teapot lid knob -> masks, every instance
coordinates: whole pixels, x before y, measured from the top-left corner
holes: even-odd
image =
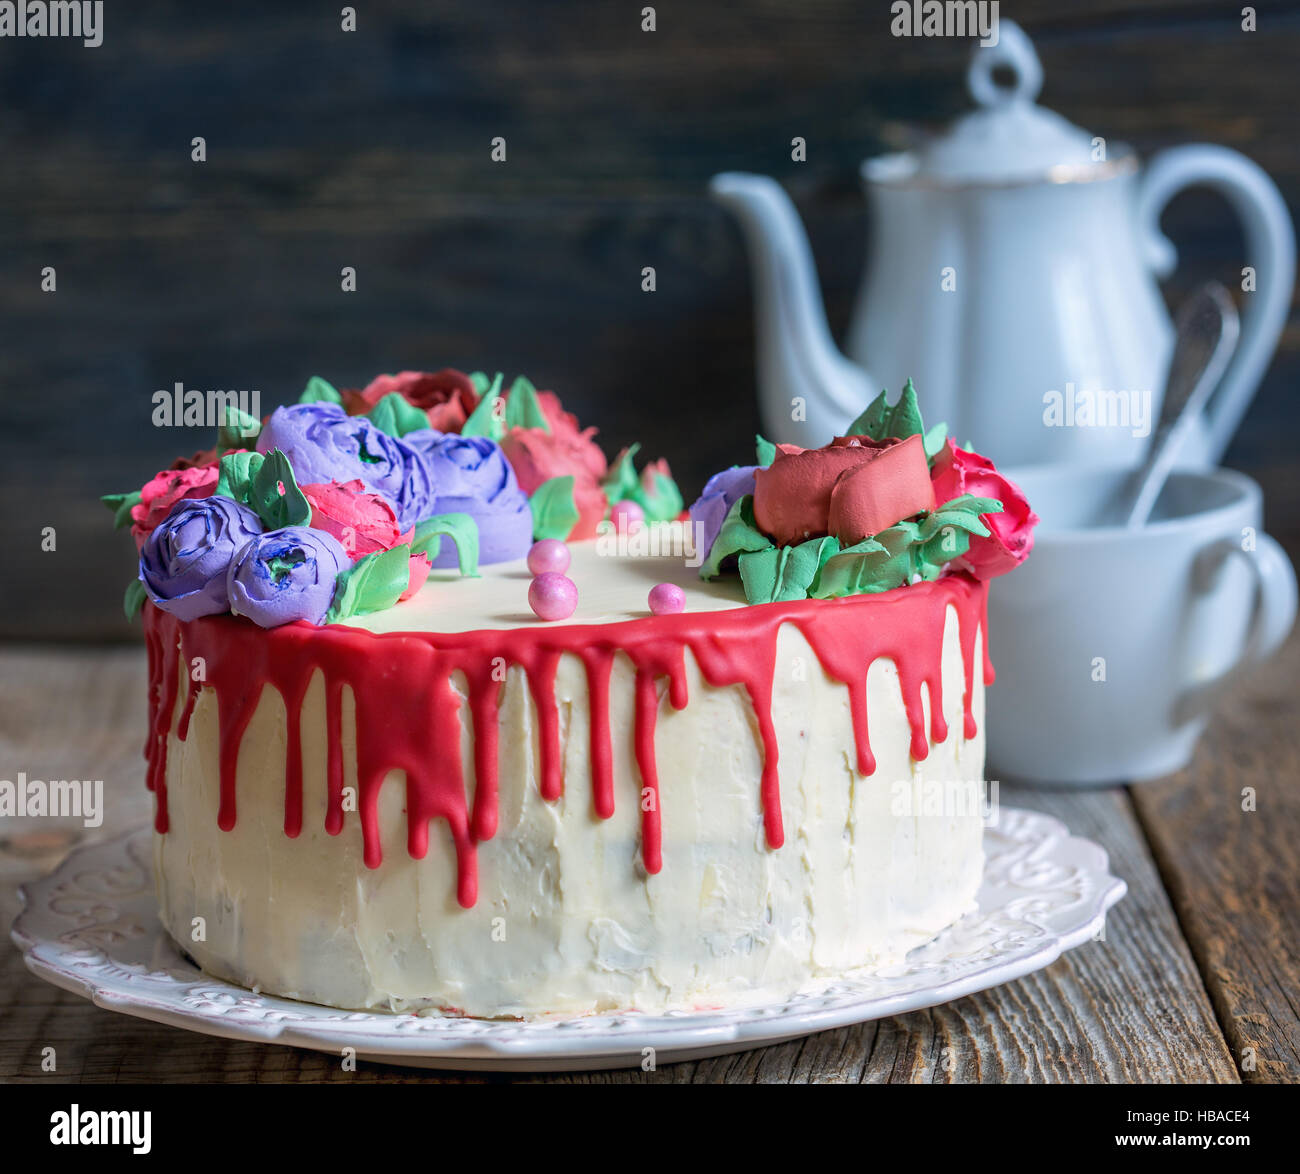
[[[986,46],[977,44],[973,51],[967,74],[967,86],[972,97],[979,106],[992,107],[1019,101],[1033,103],[1041,90],[1043,79],[1042,66],[1030,39],[1016,23],[1004,19],[1000,24],[998,44]],[[1005,87],[994,80],[993,73],[1000,68],[1008,70],[1014,75],[1014,83]]]
[[[943,133],[929,138],[913,150],[868,161],[862,171],[867,182],[895,186],[963,187],[986,185],[1004,186],[1072,179],[1105,178],[1117,170],[1105,161],[1104,143],[1036,102],[1043,83],[1043,68],[1029,38],[1019,26],[1008,20],[1001,20],[997,44],[974,47],[966,78],[976,108],[958,117]],[[1012,74],[1009,84],[1000,84],[994,77],[1000,72]]]

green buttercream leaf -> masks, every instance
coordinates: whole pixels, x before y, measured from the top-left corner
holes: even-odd
[[[914,573],[927,581],[937,579],[947,564],[967,553],[971,535],[988,536],[989,530],[981,519],[982,514],[1001,512],[1002,504],[994,499],[981,498],[970,495],[962,495],[943,504],[922,518],[912,553]]]
[[[775,444],[760,435],[755,435],[756,447],[757,465],[764,467],[770,466],[776,455],[777,449]]]
[[[908,582],[912,572],[911,548],[918,534],[917,523],[901,522],[875,536],[842,550],[827,561],[811,593],[815,598],[832,598],[848,595],[884,592]]]
[[[948,563],[967,554],[970,542],[970,531],[953,526],[945,526],[927,540],[919,540],[912,549],[913,571],[924,580],[933,581],[939,577]]]
[[[903,439],[915,434],[924,435],[925,431],[917,395],[910,377],[905,385],[898,402],[892,409],[889,435]]]
[[[651,478],[653,488],[647,489],[636,469],[635,458],[642,446],[638,443],[634,443],[621,452],[608,472],[602,486],[610,504],[628,499],[641,506],[648,521],[667,521],[679,516],[685,505],[681,492],[671,476],[656,471]]]
[[[411,545],[403,544],[386,551],[366,555],[338,576],[331,605],[325,617],[325,623],[335,623],[353,616],[367,614],[392,607],[409,584]]]
[[[468,376],[477,394],[481,397],[487,390],[490,386],[492,381],[486,373],[481,371],[475,371]]]
[[[924,542],[945,527],[956,527],[981,536],[988,536],[989,531],[981,519],[981,515],[1001,512],[1003,507],[999,500],[963,495],[941,505],[922,520],[919,540]]]
[[[639,479],[636,489],[628,496],[642,506],[647,520],[654,522],[659,521],[667,521],[677,517],[684,508],[684,500],[673,478],[657,471],[652,478],[654,490],[648,493]]]
[[[123,605],[125,614],[128,620],[134,620],[139,613],[147,596],[145,585],[137,578],[131,581],[126,588]]]
[[[786,601],[807,598],[827,561],[839,551],[839,542],[834,536],[812,539],[793,546],[775,547],[739,555],[739,568],[747,599],[750,604]]]
[[[322,403],[342,404],[342,398],[340,394],[332,384],[320,376],[311,376],[299,398],[299,404]]]
[[[700,570],[700,577],[705,580],[719,575],[722,561],[730,556],[765,550],[775,546],[770,538],[757,529],[754,520],[752,495],[745,495],[734,503],[723,522],[721,529]]]
[[[506,430],[517,428],[539,428],[549,433],[550,427],[540,407],[535,388],[531,381],[521,375],[514,379],[507,398],[504,425]]]
[[[114,512],[114,529],[120,529],[132,523],[131,509],[141,501],[141,492],[137,490],[129,493],[103,495],[100,499],[110,511]]]
[[[260,453],[252,452],[229,453],[220,460],[219,475],[215,493],[229,497],[242,504],[248,501],[253,481],[265,459]]]
[[[935,456],[942,450],[947,439],[948,429],[946,422],[940,422],[923,435],[923,446],[927,459],[932,461]]]
[[[261,431],[261,423],[257,418],[231,405],[223,405],[216,446],[218,456],[232,449],[246,449]]]
[[[633,498],[640,488],[640,483],[635,468],[634,457],[641,447],[639,443],[634,443],[622,451],[609,471],[602,486],[610,504]]]
[[[478,577],[479,534],[477,524],[468,513],[449,513],[433,516],[417,524],[411,546],[411,554],[425,554],[432,561],[440,552],[442,537],[449,537],[456,544],[459,573],[464,577]]]
[[[500,392],[504,376],[499,372],[489,385],[482,390],[480,402],[461,429],[461,436],[483,436],[499,442],[505,431],[504,417],[505,413],[505,404]]]
[[[399,438],[408,433],[431,427],[426,413],[412,405],[398,392],[390,392],[379,400],[369,412],[368,417],[373,425],[392,437]]]
[[[891,410],[887,400],[887,391],[882,391],[849,426],[844,435],[866,435],[875,440],[885,437]]]
[[[548,479],[541,483],[529,498],[529,505],[532,512],[534,539],[566,539],[578,522],[580,515],[574,499],[575,478],[572,474]]]
[[[866,435],[875,440],[890,438],[904,439],[915,434],[922,434],[927,456],[932,455],[929,448],[930,438],[926,435],[916,392],[910,377],[906,383],[897,403],[891,406],[887,400],[887,392],[883,391],[849,427],[845,435]],[[942,436],[937,439],[936,453],[946,435],[946,425]],[[938,432],[932,429],[932,436]]]
[[[277,448],[266,454],[248,486],[246,502],[258,515],[266,529],[273,530],[291,526],[309,525],[312,507],[297,484],[289,460],[281,450]]]

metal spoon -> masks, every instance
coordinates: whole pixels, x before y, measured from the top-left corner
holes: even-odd
[[[1110,512],[1114,520],[1133,530],[1144,526],[1196,422],[1222,377],[1235,350],[1240,331],[1238,313],[1226,289],[1215,281],[1200,287],[1180,308],[1175,320],[1176,337],[1159,424],[1152,440],[1147,461],[1127,478]]]

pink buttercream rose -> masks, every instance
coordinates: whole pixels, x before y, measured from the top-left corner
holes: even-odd
[[[359,479],[341,483],[335,482],[301,485],[301,489],[312,507],[310,526],[326,531],[338,540],[353,561],[370,554],[387,550],[410,538],[410,533],[403,534],[391,505],[380,495],[368,491]]]
[[[501,447],[515,474],[517,481],[525,493],[531,494],[545,481],[557,477],[573,475],[574,479],[574,502],[580,518],[568,537],[572,540],[594,537],[607,508],[607,498],[599,482],[606,469],[605,457],[589,438],[592,431],[568,434],[536,428],[515,428],[506,433],[501,440]]]
[[[170,512],[173,506],[181,500],[213,496],[219,476],[219,468],[215,465],[191,465],[161,471],[142,487],[140,502],[131,508],[132,532],[138,548],[147,536]]]
[[[966,494],[999,500],[1003,506],[1003,512],[981,515],[981,520],[991,532],[988,537],[972,535],[968,552],[960,562],[978,579],[985,580],[1007,573],[1027,558],[1033,547],[1033,528],[1039,521],[1020,489],[1000,473],[989,459],[977,453],[960,449],[949,440],[935,459],[932,473],[935,497],[940,505],[956,497]]]
[[[434,373],[410,371],[378,376],[362,391],[346,390],[341,393],[346,410],[352,415],[365,414],[387,395],[394,392],[401,394],[409,403],[425,412],[433,429],[444,432],[459,432],[479,402],[479,397],[469,376],[455,369],[446,368]]]
[[[354,562],[367,555],[390,549],[413,538],[414,527],[402,533],[391,505],[381,496],[367,491],[360,479],[341,483],[333,482],[300,486],[312,508],[311,527],[326,531],[337,539]],[[432,564],[424,554],[415,554],[410,560],[408,585],[399,598],[398,603],[411,598],[428,579]]]

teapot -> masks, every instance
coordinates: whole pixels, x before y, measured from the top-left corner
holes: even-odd
[[[1175,247],[1160,233],[1159,217],[1171,197],[1200,184],[1222,192],[1244,225],[1248,270],[1243,270],[1243,327],[1239,346],[1182,460],[1189,467],[1211,467],[1220,460],[1267,366],[1285,321],[1294,280],[1295,242],[1285,202],[1270,178],[1245,156],[1223,147],[1195,144],[1165,149],[1142,168],[1131,149],[1113,149],[1035,102],[1043,81],[1041,64],[1026,34],[1008,20],[997,45],[975,47],[966,80],[976,108],[917,150],[867,160],[860,171],[873,219],[865,274],[842,355],[830,335],[807,237],[792,203],[774,179],[745,173],[721,173],[711,180],[711,195],[738,217],[754,269],[759,396],[764,426],[773,440],[815,447],[844,428],[881,389],[914,379],[929,420],[946,420],[957,442],[973,441],[1006,465],[1070,462],[1132,466],[1140,461],[1158,421],[1174,328],[1156,282],[1176,266]],[[1009,86],[994,81],[999,68],[1014,79]]]

